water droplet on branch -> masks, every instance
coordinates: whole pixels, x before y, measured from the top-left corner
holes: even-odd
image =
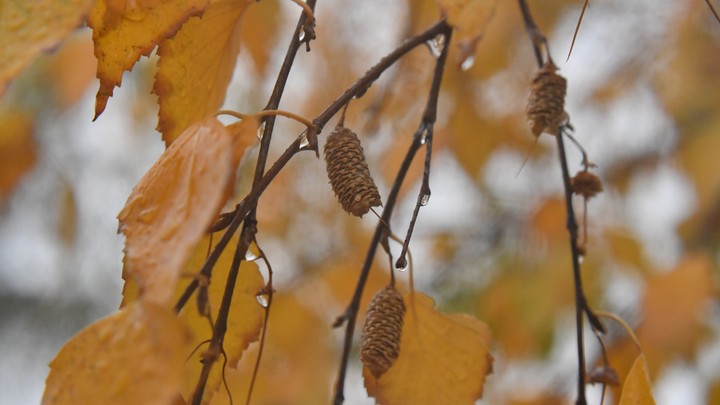
[[[420,205],[422,206],[426,206],[428,203],[430,199],[431,194],[428,190],[428,192],[422,195],[420,201]]]
[[[395,266],[399,271],[403,272],[407,270],[408,264],[407,259],[404,257],[400,257],[396,262]]]
[[[301,43],[305,38],[306,34],[305,32],[305,29],[301,27],[298,35],[298,39]]]
[[[263,138],[266,126],[266,122],[264,120],[261,125],[258,128],[257,133],[256,135],[259,140],[262,140]]]
[[[471,54],[468,56],[462,61],[460,66],[461,70],[466,71],[473,67],[475,60],[476,59],[474,54]]]
[[[256,297],[255,297],[259,305],[263,307],[263,308],[267,308],[269,304],[269,302],[268,298],[266,294],[260,293],[262,294],[257,294]]]
[[[246,252],[245,256],[245,260],[249,262],[257,260],[259,257],[259,255],[258,255],[250,249],[249,248]]]
[[[434,38],[427,41],[426,44],[428,47],[432,56],[435,58],[439,58],[441,55],[445,46],[445,35],[439,34]]]

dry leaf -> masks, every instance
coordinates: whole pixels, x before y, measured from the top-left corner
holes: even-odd
[[[80,26],[82,20],[92,4],[93,0],[69,0],[65,1],[45,0],[36,0],[32,1],[3,1],[0,7],[0,34],[3,44],[0,48],[0,96],[3,94],[9,82],[23,70],[40,52],[50,50],[71,32]]]
[[[623,390],[620,398],[619,405],[655,405],[655,401],[652,393],[648,370],[647,362],[645,356],[641,354],[636,358],[623,386]]]
[[[182,381],[182,368],[188,349],[187,332],[172,311],[146,302],[136,302],[115,314],[96,322],[79,333],[66,344],[51,363],[43,400],[43,405],[58,404],[166,404],[176,397]]]
[[[97,0],[88,19],[88,24],[93,30],[93,38],[95,45],[95,54],[98,60],[97,73],[100,84],[96,99],[95,119],[104,111],[108,98],[112,96],[115,86],[120,87],[123,73],[130,70],[141,56],[147,56],[161,41],[174,35],[184,22],[192,16],[200,14],[208,5],[208,0]]]
[[[211,4],[202,16],[191,18],[172,39],[164,41],[158,49],[159,61],[153,92],[159,96],[159,120],[157,129],[163,134],[163,138],[167,145],[173,142],[181,132],[191,124],[216,111],[224,101],[227,87],[231,79],[240,47],[240,23],[246,8],[254,0],[221,0]]]
[[[400,348],[400,355],[389,370],[380,379],[375,379],[367,368],[363,368],[366,390],[381,404],[472,404],[482,396],[485,378],[492,370],[492,358],[490,354],[491,332],[485,323],[473,317],[463,314],[444,315],[435,309],[433,299],[417,292],[404,297],[407,307]]]
[[[193,249],[216,217],[228,197],[240,155],[239,150],[244,151],[254,139],[255,129],[248,124],[247,131],[234,134],[220,123],[216,118],[210,118],[191,126],[165,152],[134,189],[119,217],[121,231],[126,235],[125,256],[125,273],[137,282],[141,297],[168,305],[173,295],[182,267],[188,259]]]

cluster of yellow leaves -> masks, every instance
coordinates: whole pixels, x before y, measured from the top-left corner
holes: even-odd
[[[160,373],[166,370],[156,365],[165,355],[173,371],[149,398],[159,398],[157,403],[181,392],[188,398],[193,390],[202,365],[204,351],[200,350],[186,362],[190,350],[170,345],[174,352],[159,350],[155,358],[142,352],[134,353],[133,339],[154,348],[162,342],[153,335],[127,333],[126,328],[138,323],[136,312],[152,311],[152,318],[141,318],[150,327],[162,326],[165,318],[170,318],[177,325],[167,331],[183,338],[183,343],[192,342],[197,348],[212,335],[208,320],[192,310],[184,310],[178,319],[170,309],[186,287],[179,282],[183,274],[195,275],[205,259],[209,242],[205,234],[229,196],[239,161],[254,138],[258,121],[249,117],[241,123],[226,127],[215,118],[208,118],[189,127],[163,154],[135,188],[119,217],[121,228],[126,237],[124,276],[126,280],[123,307],[120,313],[93,324],[66,344],[52,364],[44,401],[48,403],[91,403],[94,395],[108,393],[119,402],[132,403],[137,392],[143,393],[157,383],[155,379],[125,381],[116,374],[133,373],[133,367],[119,367],[117,372],[105,371],[109,379],[99,382],[94,379],[73,379],[79,373],[92,373],[95,368],[109,367],[107,359],[133,359],[137,368]],[[248,345],[257,338],[262,325],[263,311],[255,297],[264,284],[255,264],[242,265],[228,321],[229,332],[223,344],[230,365],[235,365]],[[217,311],[224,292],[224,279],[232,263],[233,249],[227,249],[216,265],[215,280],[208,287],[208,303],[212,311]],[[220,385],[220,366],[214,368],[209,380],[210,394]],[[127,337],[128,341],[120,345],[106,337],[113,335]],[[100,347],[107,351],[107,356],[97,356],[93,353]],[[71,392],[69,397],[54,393]],[[77,361],[80,356],[88,360]]]
[[[242,17],[251,0],[195,0],[151,1],[141,2],[117,0],[99,0],[94,8],[88,22],[94,33],[95,53],[98,59],[98,77],[101,83],[96,100],[96,118],[102,113],[115,86],[120,86],[123,72],[132,68],[142,55],[147,56],[158,44],[159,66],[153,91],[158,95],[160,107],[158,130],[162,131],[165,142],[169,145],[190,125],[202,119],[219,108],[224,100],[227,87],[230,81],[240,47],[239,30]]]

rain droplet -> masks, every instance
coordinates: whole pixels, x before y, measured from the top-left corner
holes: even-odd
[[[431,194],[429,191],[421,196],[420,203],[421,206],[426,206],[428,203],[430,199]]]
[[[475,55],[471,54],[463,60],[460,66],[461,70],[466,71],[473,67],[473,66],[475,62]]]
[[[444,48],[445,44],[445,35],[439,34],[434,38],[427,41],[426,44],[428,47],[432,56],[435,58],[439,58]]]
[[[249,262],[257,260],[260,257],[251,249],[253,248],[249,248],[246,252],[245,256],[245,260]]]
[[[420,139],[420,144],[423,145],[427,143],[428,137],[428,131],[424,131],[421,136]]]
[[[259,305],[263,307],[263,308],[267,308],[269,304],[268,298],[266,294],[257,294],[256,297],[255,297]]]
[[[266,126],[266,122],[264,120],[261,125],[258,128],[256,135],[259,140],[262,140],[263,138]]]
[[[304,28],[301,27],[298,35],[298,39],[301,43],[305,38],[306,34]]]
[[[403,272],[407,270],[408,264],[407,259],[404,257],[400,257],[396,262],[395,266],[399,271]]]
[[[307,132],[303,132],[301,136],[299,148],[302,149],[307,148],[310,144],[310,142],[307,136]]]

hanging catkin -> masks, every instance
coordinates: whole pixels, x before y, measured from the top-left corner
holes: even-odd
[[[328,137],[324,149],[327,171],[331,186],[344,210],[353,215],[361,217],[372,207],[383,205],[377,188],[371,176],[360,141],[355,133],[345,127],[336,127],[332,134]]]
[[[548,61],[536,75],[531,85],[531,93],[529,97],[527,109],[527,118],[530,124],[532,133],[535,137],[539,137],[543,133],[547,133],[553,135],[558,135],[560,128],[567,119],[564,109],[564,104],[567,87],[567,83],[566,79],[556,73],[557,68],[552,61]]]
[[[369,304],[361,336],[360,351],[360,357],[362,362],[376,378],[380,378],[392,365],[399,355],[405,307],[402,296],[394,287],[388,286],[376,294]]]

